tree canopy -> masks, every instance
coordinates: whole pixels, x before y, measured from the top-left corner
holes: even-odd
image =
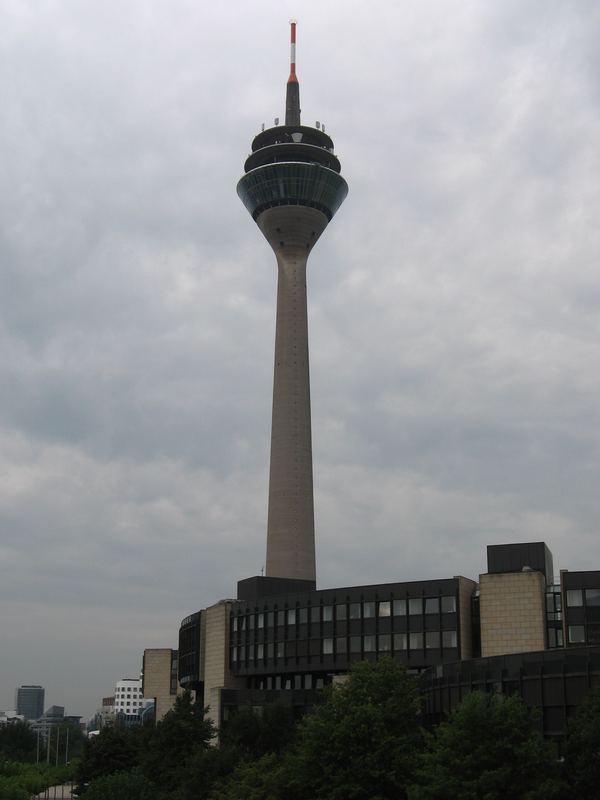
[[[519,697],[475,692],[466,697],[447,722],[440,724],[431,737],[427,748],[421,756],[416,784],[409,793],[410,800],[506,800],[551,800],[560,796],[561,787],[557,758],[554,748],[545,742],[532,723],[531,713]]]

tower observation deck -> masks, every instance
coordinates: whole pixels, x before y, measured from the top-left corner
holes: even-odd
[[[245,173],[237,185],[238,194],[275,253],[278,269],[277,305],[267,539],[266,576],[316,581],[311,426],[306,281],[306,270],[308,255],[347,195],[348,186],[340,174],[341,168],[331,139],[323,130],[300,125],[299,86],[295,69],[296,23],[291,22],[291,68],[287,85],[285,125],[264,130],[253,139],[251,153],[244,165]]]

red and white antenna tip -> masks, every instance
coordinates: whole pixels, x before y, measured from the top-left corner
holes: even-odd
[[[291,20],[290,23],[291,28],[290,33],[291,37],[290,40],[291,44],[290,65],[290,74],[288,82],[297,82],[296,71],[296,20]]]

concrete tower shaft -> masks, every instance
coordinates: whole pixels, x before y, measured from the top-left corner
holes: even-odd
[[[341,167],[333,151],[333,141],[321,130],[300,125],[299,88],[295,71],[295,23],[292,23],[292,51],[290,75],[286,95],[286,125],[264,130],[253,140],[251,154],[245,162],[245,174],[238,183],[237,192],[274,251],[278,267],[277,302],[266,570],[266,576],[316,581],[311,425],[306,278],[307,259],[312,248],[345,198],[349,187],[340,174]]]
[[[316,581],[311,424],[306,277],[308,254],[328,223],[327,217],[319,210],[303,206],[279,206],[266,211],[258,218],[258,225],[275,252],[278,268],[278,280],[269,489],[267,540],[266,575]]]

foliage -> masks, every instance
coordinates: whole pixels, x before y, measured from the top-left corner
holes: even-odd
[[[371,800],[382,798],[400,800],[406,796],[406,785],[412,780],[416,754],[422,744],[422,733],[419,723],[420,700],[415,680],[407,674],[406,669],[389,657],[376,663],[364,662],[357,663],[344,683],[332,687],[324,703],[314,708],[299,724],[297,745],[288,758],[285,770],[288,783],[288,795],[319,800]]]
[[[0,759],[3,758],[10,760],[24,762],[33,762],[36,760],[37,744],[37,737],[26,722],[19,722],[14,724],[0,727]]]
[[[49,786],[63,783],[71,777],[73,771],[63,766],[58,768],[44,763],[38,764],[20,763],[3,760],[0,764],[0,799],[5,800],[29,800],[32,794],[37,794]]]
[[[467,696],[446,723],[442,723],[431,738],[428,749],[421,756],[417,784],[409,792],[410,800],[493,800],[551,800],[560,796],[561,785],[558,776],[558,763],[553,749],[533,727],[531,713],[518,696],[507,697],[476,692]]]
[[[215,730],[210,720],[205,718],[205,711],[201,703],[193,701],[189,691],[177,698],[174,708],[147,734],[147,742],[140,762],[142,770],[147,777],[158,786],[168,788],[179,785],[182,775],[190,761],[197,760],[205,761],[205,756],[197,754],[207,750],[215,735]]]
[[[269,753],[254,761],[242,761],[235,769],[226,781],[216,787],[210,795],[210,800],[254,800],[279,800],[286,797],[287,787],[287,779],[282,760],[276,753]]]
[[[131,771],[129,772],[119,772],[97,778],[85,793],[86,800],[159,800],[159,795],[155,786],[139,771]]]
[[[259,713],[250,708],[242,708],[229,720],[224,725],[220,735],[221,747],[231,749],[238,759],[258,759],[269,753],[278,753],[290,746],[295,734],[296,724],[291,707],[274,704],[265,706]]]
[[[138,743],[133,733],[124,728],[112,727],[105,727],[98,736],[89,738],[84,745],[82,756],[76,772],[76,779],[78,783],[78,790],[82,792],[87,784],[98,778],[117,772],[125,772],[131,770],[138,762]]]
[[[572,795],[580,800],[596,800],[598,796],[598,788],[600,784],[600,691],[596,690],[591,692],[570,723],[565,751],[565,775],[568,781]]]

